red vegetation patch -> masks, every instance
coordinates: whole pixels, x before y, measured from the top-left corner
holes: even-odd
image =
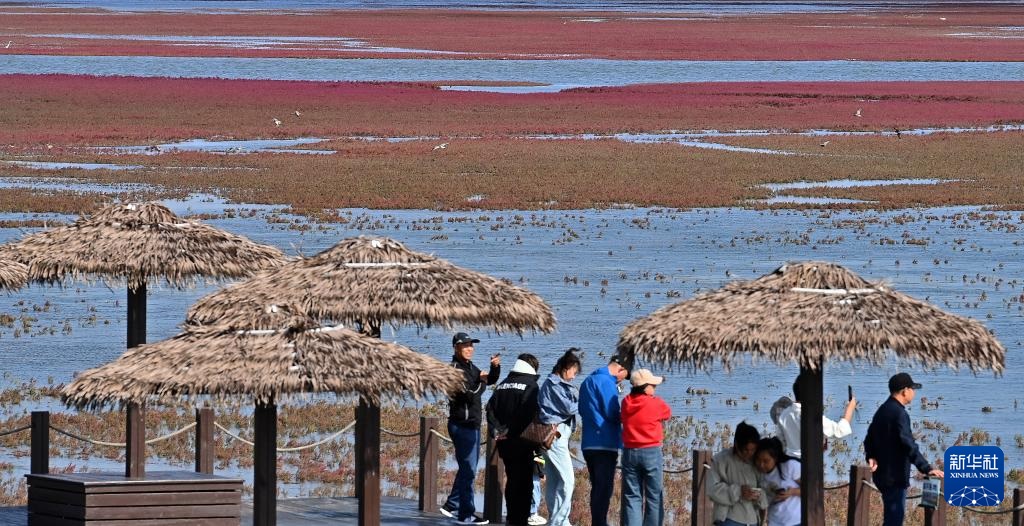
[[[182,46],[167,42],[132,40],[95,40],[31,37],[21,35],[97,34],[102,35],[271,36],[349,37],[365,41],[369,46],[461,52],[456,58],[534,58],[553,55],[582,58],[726,60],[826,60],[830,59],[897,60],[1024,61],[1024,45],[1004,28],[1024,27],[1024,6],[958,8],[944,7],[876,12],[716,16],[676,14],[522,12],[409,10],[405,11],[346,11],[318,12],[315,17],[290,13],[145,13],[41,12],[37,14],[5,15],[5,27],[0,37],[14,40],[16,53],[80,55],[235,56],[290,57],[402,57],[448,58],[452,56],[412,52],[397,55],[368,50],[327,50],[308,45],[280,47],[289,49],[241,49],[218,46]]]
[[[8,152],[49,143],[57,145],[135,144],[220,136],[244,138],[344,137],[356,135],[391,136],[500,136],[538,133],[565,133],[713,129],[801,129],[816,128],[868,130],[930,126],[968,126],[1024,121],[1024,82],[738,83],[677,84],[585,89],[557,93],[513,94],[443,91],[426,84],[315,82],[9,75],[0,77],[0,89],[7,101],[0,115],[0,143],[9,145]],[[280,128],[273,124],[274,117],[282,121]],[[863,117],[854,116],[859,107]]]

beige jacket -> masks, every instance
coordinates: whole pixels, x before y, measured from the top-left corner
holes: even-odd
[[[768,497],[769,491],[764,482],[764,478],[753,465],[742,460],[733,453],[731,449],[727,449],[714,456],[709,479],[708,494],[714,505],[713,515],[716,522],[730,519],[745,524],[759,524],[760,518],[759,510],[766,510],[769,504]],[[762,489],[760,501],[756,502],[740,499],[742,485]]]

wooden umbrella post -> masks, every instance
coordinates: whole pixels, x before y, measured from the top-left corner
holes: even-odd
[[[824,441],[822,425],[823,405],[823,364],[819,361],[813,370],[805,365],[801,366],[799,385],[801,402],[801,524],[808,526],[825,526],[824,506]]]
[[[145,474],[145,444],[144,407],[136,403],[128,403],[126,410],[126,478],[143,478]],[[146,342],[146,285],[143,283],[133,290],[130,283],[127,288],[127,348],[134,348]]]
[[[254,526],[276,526],[276,498],[277,494],[276,479],[276,465],[277,449],[276,445],[277,415],[277,408],[274,402],[266,404],[256,404],[254,416],[254,482],[253,521]]]
[[[376,526],[380,524],[380,505],[381,501],[380,480],[380,406],[360,397],[357,413],[355,441],[356,454],[359,459],[358,465],[361,472],[357,472],[356,481],[357,488],[362,487],[359,492],[358,513],[359,526]]]

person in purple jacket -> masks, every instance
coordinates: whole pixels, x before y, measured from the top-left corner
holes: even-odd
[[[609,364],[594,371],[582,382],[579,394],[579,413],[582,424],[582,442],[581,446],[592,486],[590,497],[591,523],[594,526],[608,526],[607,517],[613,490],[619,451],[623,447],[618,384],[629,375],[625,360],[620,355],[614,355],[610,360]]]

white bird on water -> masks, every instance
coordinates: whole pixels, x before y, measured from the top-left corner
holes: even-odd
[[[301,116],[301,112],[299,110],[295,110],[294,113],[295,116]]]
[[[437,150],[442,149],[442,150],[447,148],[449,143],[441,143],[443,144],[436,145],[433,149],[433,150]]]
[[[827,140],[821,143],[820,144],[821,147],[826,147],[830,142],[831,141]]]
[[[11,46],[13,42],[14,41],[8,41],[5,46],[5,49],[9,49]]]
[[[859,118],[862,117],[862,111],[859,107],[855,112],[854,116]]]
[[[273,117],[273,122],[276,127],[280,127],[282,125],[282,121],[275,117],[274,119]]]

